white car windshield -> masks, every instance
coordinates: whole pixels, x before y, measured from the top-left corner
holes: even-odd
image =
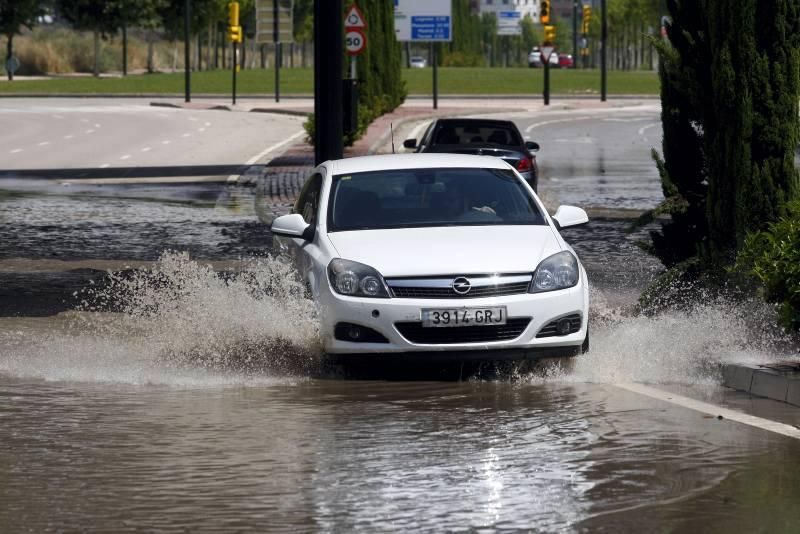
[[[340,175],[333,178],[328,211],[328,231],[341,231],[361,229],[382,229],[420,227],[486,225],[546,225],[544,217],[530,193],[512,171],[500,169],[461,168],[415,169],[387,170]]]

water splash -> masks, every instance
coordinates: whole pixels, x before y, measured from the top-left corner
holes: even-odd
[[[29,321],[4,330],[3,338],[7,348],[0,352],[0,372],[58,380],[106,381],[140,383],[192,384],[208,380],[226,383],[238,376],[307,375],[318,363],[321,352],[316,307],[305,295],[305,286],[287,263],[270,258],[255,258],[243,260],[236,271],[223,275],[181,253],[166,253],[152,267],[126,272],[110,273],[107,285],[85,290],[78,310],[47,321]]]
[[[236,383],[318,375],[323,361],[316,306],[306,296],[305,285],[288,264],[269,257],[241,260],[234,268],[222,274],[182,253],[166,253],[150,267],[108,274],[108,283],[85,290],[78,310],[50,318],[2,319],[0,323],[0,372],[20,376],[59,380],[186,385]],[[523,380],[608,383],[628,382],[702,384],[719,383],[721,363],[737,361],[762,362],[787,353],[784,337],[776,329],[773,308],[760,303],[733,303],[704,297],[703,302],[685,310],[667,312],[654,316],[633,316],[628,310],[610,304],[603,291],[593,290],[590,314],[591,352],[576,359],[572,371],[557,367],[532,376],[516,370],[509,377]]]

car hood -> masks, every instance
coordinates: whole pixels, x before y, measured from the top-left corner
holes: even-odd
[[[541,260],[563,249],[550,226],[538,225],[520,225],[516,226],[472,226],[350,231],[332,232],[328,236],[341,258],[352,260],[372,266],[386,277],[467,274],[532,272]]]

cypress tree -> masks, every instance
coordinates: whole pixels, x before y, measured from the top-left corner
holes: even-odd
[[[678,260],[690,253],[685,238],[711,265],[728,263],[748,232],[762,228],[781,214],[782,204],[798,194],[798,176],[794,164],[794,151],[798,141],[798,109],[800,65],[798,29],[800,13],[796,0],[714,0],[692,1],[669,0],[667,5],[673,18],[668,30],[671,46],[660,45],[662,93],[662,120],[664,128],[664,160],[660,167],[665,195],[669,201],[679,199],[685,207],[674,211],[672,224],[654,238],[655,248],[670,249]],[[705,207],[705,224],[696,216]]]

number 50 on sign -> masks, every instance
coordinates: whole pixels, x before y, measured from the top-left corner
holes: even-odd
[[[366,45],[366,36],[360,29],[348,29],[345,35],[345,39],[346,51],[348,55],[355,56],[362,53]]]

